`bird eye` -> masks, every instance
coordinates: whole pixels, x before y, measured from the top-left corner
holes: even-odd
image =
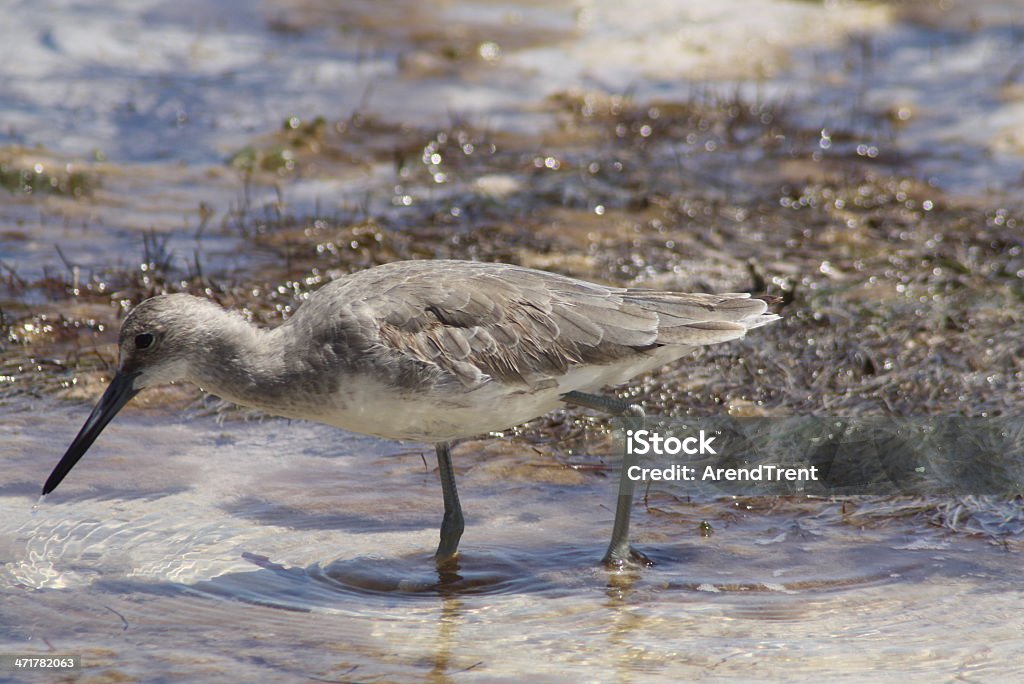
[[[135,336],[135,343],[136,349],[142,350],[150,347],[153,343],[155,339],[153,333],[142,333]]]

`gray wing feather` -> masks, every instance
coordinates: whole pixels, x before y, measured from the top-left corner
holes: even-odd
[[[552,309],[552,314],[558,321],[561,332],[568,338],[577,340],[582,346],[597,346],[604,338],[604,331],[600,325],[594,321],[572,303],[558,303]]]
[[[471,388],[493,379],[536,387],[550,384],[551,379],[580,364],[605,364],[629,357],[638,357],[664,345],[693,346],[718,343],[742,337],[747,329],[774,319],[763,301],[741,294],[692,294],[608,287],[553,274],[509,265],[444,261],[401,262],[361,272],[330,284],[344,290],[352,312],[359,312],[359,327],[373,329],[373,336],[383,353],[425,364],[456,377],[464,385]]]

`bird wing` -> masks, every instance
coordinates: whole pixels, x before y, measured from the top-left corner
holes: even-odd
[[[375,325],[378,343],[394,353],[421,361],[453,375],[468,389],[493,379],[524,384],[534,388],[550,385],[554,378],[581,364],[606,364],[648,352],[664,345],[698,346],[740,338],[753,320],[763,315],[767,304],[743,294],[715,295],[678,293],[608,287],[550,273],[508,265],[467,262],[408,262],[388,273],[383,266],[364,272],[381,277],[362,279],[350,294],[351,310],[361,318],[363,330]]]

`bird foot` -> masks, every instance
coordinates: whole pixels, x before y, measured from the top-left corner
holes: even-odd
[[[443,554],[439,551],[434,557],[436,567],[440,570],[450,570],[458,568],[458,553],[456,552],[447,553]]]
[[[616,553],[610,552],[602,559],[602,563],[609,569],[616,570],[620,570],[629,567],[652,567],[656,563],[646,555],[630,546],[631,547],[627,547],[626,553]]]

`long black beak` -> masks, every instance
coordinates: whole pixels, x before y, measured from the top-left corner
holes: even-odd
[[[128,401],[140,391],[133,388],[134,379],[138,376],[137,372],[130,373],[118,372],[115,376],[62,458],[50,475],[43,487],[42,494],[47,495],[56,488],[90,447],[105,427]]]

